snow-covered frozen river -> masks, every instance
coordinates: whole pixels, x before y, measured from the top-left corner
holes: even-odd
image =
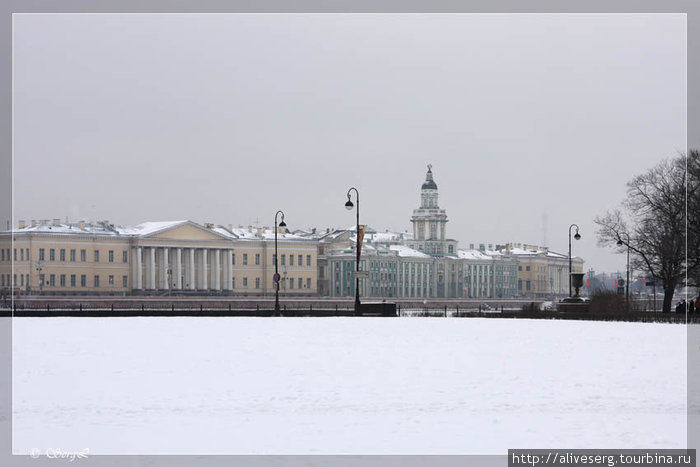
[[[508,448],[536,447],[601,448],[683,448],[686,442],[686,328],[680,325],[547,320],[387,318],[22,318],[13,320],[13,452],[27,453],[34,449],[89,450],[90,454],[164,453],[181,454],[306,454],[310,453],[401,454],[505,454]]]

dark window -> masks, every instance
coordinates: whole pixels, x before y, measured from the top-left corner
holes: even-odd
[[[80,254],[81,258],[81,262],[86,262],[86,251],[85,249],[81,249]]]
[[[94,275],[94,287],[100,287],[100,276],[98,275]]]
[[[109,250],[108,255],[108,261],[111,263],[115,262],[114,261],[114,252],[113,250]]]
[[[40,261],[44,261],[45,259],[45,250],[44,248],[40,248],[39,251],[39,259]],[[2,254],[3,258],[2,258],[4,261],[4,249]]]
[[[65,262],[66,258],[66,250],[64,249],[60,249],[59,253],[59,257],[61,262]]]
[[[99,262],[99,250],[94,250],[94,262]]]
[[[84,275],[81,275],[80,283],[81,287],[86,287],[86,275],[82,274]]]
[[[122,256],[123,263],[127,263],[128,261],[128,251],[124,250]]]
[[[243,254],[243,265],[247,265],[248,263],[248,256],[247,254]],[[244,287],[246,284],[246,279],[244,279]]]
[[[70,252],[70,260],[71,262],[75,262],[76,260],[76,251],[75,249],[71,249]]]

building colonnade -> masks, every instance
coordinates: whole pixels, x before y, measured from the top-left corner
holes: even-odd
[[[229,291],[233,289],[233,269],[232,264],[233,250],[229,248],[201,247],[135,246],[132,250],[132,289],[137,290],[187,290]]]

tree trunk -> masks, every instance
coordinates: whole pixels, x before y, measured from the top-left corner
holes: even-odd
[[[670,312],[676,310],[672,310],[672,306],[673,296],[675,289],[675,284],[671,287],[664,285],[664,289],[663,312]]]

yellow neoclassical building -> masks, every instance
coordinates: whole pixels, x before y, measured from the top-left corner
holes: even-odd
[[[246,295],[265,295],[274,293],[274,231],[266,228],[237,228],[198,224],[191,221],[148,222],[132,227],[115,226],[107,221],[96,223],[63,223],[56,219],[49,221],[20,222],[17,229],[0,233],[0,287],[5,293],[78,295],[85,294],[157,294],[168,293]],[[279,270],[282,278],[280,292],[292,295],[317,295],[317,240],[278,231]]]

